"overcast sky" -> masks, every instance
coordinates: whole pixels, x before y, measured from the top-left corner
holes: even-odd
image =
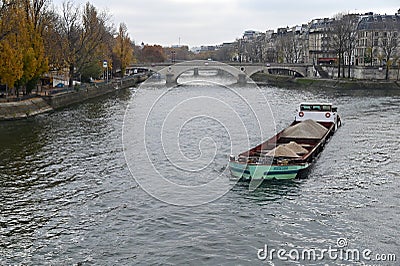
[[[224,42],[230,42],[241,36],[245,30],[265,31],[269,29],[275,30],[279,27],[283,27],[304,24],[315,18],[331,17],[340,12],[364,13],[369,12],[384,14],[395,14],[400,7],[400,0],[333,0],[329,1],[293,0],[132,0],[89,0],[98,10],[106,10],[113,16],[113,20],[116,26],[121,22],[126,23],[131,37],[137,44],[143,43],[148,44],[159,44],[165,46],[169,46],[177,44],[185,44],[190,46],[211,45],[220,44]],[[54,0],[54,5],[60,5],[64,0]],[[75,0],[76,4],[83,4],[87,1]]]

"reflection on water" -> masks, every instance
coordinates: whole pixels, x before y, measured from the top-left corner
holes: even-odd
[[[272,201],[279,201],[295,197],[299,195],[299,190],[303,182],[299,180],[278,181],[270,180],[266,180],[254,191],[249,191],[249,182],[238,182],[236,186],[232,191],[240,194],[240,196],[252,202],[259,204],[267,204]]]
[[[400,147],[398,109],[400,102],[399,91],[301,90],[264,87],[262,91],[271,105],[278,131],[292,122],[297,104],[302,101],[328,101],[337,104],[344,121],[343,127],[335,134],[311,169],[306,179],[283,182],[266,182],[255,191],[248,191],[248,183],[239,183],[224,196],[208,204],[190,208],[169,205],[152,198],[139,187],[130,174],[125,161],[121,136],[123,118],[128,101],[137,94],[129,90],[26,120],[0,123],[0,264],[55,265],[92,264],[96,265],[169,264],[258,264],[257,250],[267,244],[272,248],[328,248],[335,245],[338,237],[347,238],[351,248],[369,248],[375,253],[399,253],[398,224],[400,196],[398,191]],[[197,158],[199,133],[212,135],[222,153],[217,155],[208,174],[208,179],[220,174],[230,183],[229,176],[224,172],[230,147],[226,148],[226,134],[223,128],[208,122],[205,126],[199,119],[183,128],[181,148],[188,157]],[[221,96],[221,90],[204,87],[209,95]],[[349,264],[342,261],[326,261],[330,265]],[[176,90],[177,97],[189,92],[183,86],[182,91]],[[192,175],[174,177],[182,180]],[[274,261],[270,264],[282,265],[281,261]]]

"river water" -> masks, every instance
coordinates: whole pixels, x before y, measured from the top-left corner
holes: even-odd
[[[160,85],[123,91],[64,109],[25,120],[0,123],[0,265],[146,265],[150,264],[261,265],[366,265],[398,265],[400,258],[399,230],[400,226],[400,145],[399,120],[400,91],[356,91],[276,88],[267,86],[257,88],[235,87],[234,91],[248,98],[256,109],[265,110],[266,115],[257,120],[249,110],[225,86],[198,83],[185,85],[169,90]],[[345,123],[332,138],[308,174],[307,178],[288,182],[266,182],[253,191],[246,184],[232,180],[226,168],[228,155],[242,150],[271,135],[271,127],[278,131],[291,123],[297,104],[302,101],[335,102]],[[366,257],[357,262],[334,256],[317,261],[311,258],[278,258],[276,253],[261,261],[266,245],[268,254],[273,249],[282,249],[293,255],[307,249],[320,250],[332,248],[370,250]],[[163,189],[154,177],[158,173],[172,183],[184,186],[209,186],[198,195],[195,190],[177,195]],[[235,112],[215,107],[229,98],[243,112]],[[386,255],[388,261],[392,253],[397,255],[397,262],[367,261],[377,255]],[[170,138],[179,140],[179,157],[176,151],[168,155],[168,149],[176,150]],[[243,125],[235,127],[232,112],[243,121]],[[242,126],[246,128],[246,142],[240,142]],[[168,92],[158,103],[153,104],[160,93]],[[268,125],[264,132],[255,121]],[[263,118],[273,119],[275,123],[264,123]],[[252,97],[262,93],[265,98]],[[147,155],[140,149],[141,145],[146,149]],[[149,160],[153,169],[145,165]],[[153,187],[149,186],[146,180],[151,180]],[[130,134],[122,136],[127,128]],[[172,106],[181,107],[177,112]],[[152,105],[151,112],[144,113]],[[127,121],[126,114],[133,115]],[[186,119],[180,122],[180,115]],[[144,117],[147,122],[143,128]]]

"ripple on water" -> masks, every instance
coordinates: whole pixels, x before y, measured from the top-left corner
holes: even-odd
[[[280,183],[267,182],[254,191],[249,191],[247,183],[240,183],[222,197],[210,203],[193,208],[172,206],[161,202],[147,195],[131,177],[125,162],[121,138],[122,123],[125,109],[131,96],[130,91],[99,99],[27,120],[1,124],[0,129],[0,196],[0,264],[60,265],[81,263],[110,265],[115,264],[257,264],[257,250],[267,245],[272,248],[328,248],[335,245],[338,237],[346,237],[353,248],[369,248],[382,253],[398,252],[399,204],[399,134],[397,129],[400,125],[397,113],[400,100],[398,93],[379,92],[325,91],[282,89],[268,87],[262,89],[271,104],[278,130],[289,124],[299,101],[332,101],[338,105],[344,121],[343,127],[335,134],[311,169],[306,179]],[[212,163],[208,178],[221,175],[228,180],[224,172],[229,148],[225,148],[226,135],[221,127],[214,136],[220,153]],[[186,128],[181,147],[190,156],[198,154],[198,132],[207,132],[207,127],[197,122]],[[214,89],[207,87],[206,92],[213,94]],[[216,95],[221,98],[222,90],[217,90]]]

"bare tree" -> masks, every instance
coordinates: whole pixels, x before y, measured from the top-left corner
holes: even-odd
[[[395,59],[397,55],[397,51],[399,48],[399,32],[400,26],[399,28],[400,23],[396,21],[390,21],[385,23],[385,26],[387,31],[383,32],[383,38],[380,39],[380,46],[382,47],[383,55],[383,56],[386,61],[386,65],[385,70],[386,68],[385,79],[388,80],[389,78],[389,71],[393,61],[392,59],[396,60]]]
[[[27,0],[23,1],[23,6],[25,10],[25,14],[27,18],[28,21],[31,21],[33,26],[35,30],[38,30],[40,34],[43,34],[44,27],[48,24],[47,16],[49,4],[49,0]]]
[[[63,54],[63,59],[66,63],[69,69],[69,87],[73,86],[73,80],[75,73],[81,73],[85,67],[100,59],[100,55],[104,53],[102,50],[103,45],[107,46],[107,56],[111,57],[112,45],[106,45],[111,39],[112,41],[113,27],[109,23],[109,18],[106,13],[99,13],[95,7],[88,2],[84,7],[82,13],[80,7],[75,5],[72,1],[68,0],[62,3],[62,9],[58,25],[58,34],[60,49]]]
[[[303,47],[301,42],[300,37],[296,32],[288,32],[283,34],[282,34],[277,37],[277,48],[278,52],[281,56],[282,60],[283,58],[285,63],[299,63],[301,60],[303,52]]]
[[[50,67],[58,69],[62,67],[64,63],[64,58],[63,53],[60,53],[62,46],[60,42],[62,40],[59,35],[59,30],[58,32],[59,26],[60,18],[58,14],[54,10],[50,10],[50,11],[46,13],[46,18],[47,24],[45,28],[44,26],[43,33],[43,39],[46,52],[46,56],[49,58]]]
[[[254,60],[255,56],[254,42],[243,39],[239,39],[238,42],[238,53],[239,59],[238,57],[239,62],[251,62]]]
[[[271,63],[277,62],[278,55],[277,55],[278,53],[276,49],[274,48],[276,47],[271,47],[267,49],[266,54],[266,62],[273,62]]]
[[[222,47],[215,52],[215,59],[218,61],[231,61],[234,55],[234,48],[233,44],[232,46],[227,45]]]
[[[348,78],[350,78],[351,72],[351,59],[356,45],[357,37],[357,31],[356,31],[359,20],[358,16],[354,14],[347,14],[342,18],[342,22],[345,26],[347,38],[346,39],[345,52],[347,53],[348,71]]]
[[[286,34],[282,34],[277,37],[277,49],[283,63],[291,63],[292,61],[293,51],[293,47],[292,43],[293,41],[293,37],[291,34],[285,33]]]
[[[347,55],[348,71],[348,77],[350,77],[351,71],[351,61],[354,50],[356,45],[357,35],[357,31],[356,31],[358,23],[358,15],[354,14],[346,14],[340,13],[336,15],[334,20],[332,24],[331,33],[332,47],[338,55],[338,79],[341,75],[345,78],[345,55]]]
[[[64,61],[67,65],[69,69],[69,86],[72,87],[73,85],[73,78],[78,54],[82,48],[80,40],[82,29],[80,19],[80,11],[78,7],[71,1],[64,1],[62,4],[62,9],[57,29],[58,35],[58,41],[60,56],[62,56],[61,61]]]
[[[302,42],[300,35],[295,35],[293,41],[293,56],[294,60],[293,63],[301,63],[299,62],[303,60],[303,51],[304,53]]]
[[[264,34],[260,34],[255,38],[253,46],[253,57],[255,62],[264,62],[264,56],[265,58],[263,51],[263,45],[266,41],[266,35]]]
[[[341,19],[344,17],[344,14],[340,13],[336,15],[335,14],[334,22],[333,20],[331,31],[330,31],[332,43],[332,47],[338,55],[338,78],[342,77],[341,76],[341,71],[342,67],[344,64],[344,54],[346,47],[348,35],[348,27],[345,22]]]
[[[108,15],[104,12],[100,12],[92,5],[88,2],[84,7],[83,11],[82,18],[83,27],[81,33],[80,40],[82,48],[78,55],[77,68],[77,72],[81,73],[84,68],[93,63],[93,59],[97,61],[106,58],[110,58],[111,56],[113,45],[113,38],[114,30],[111,24],[109,24],[110,19]]]

